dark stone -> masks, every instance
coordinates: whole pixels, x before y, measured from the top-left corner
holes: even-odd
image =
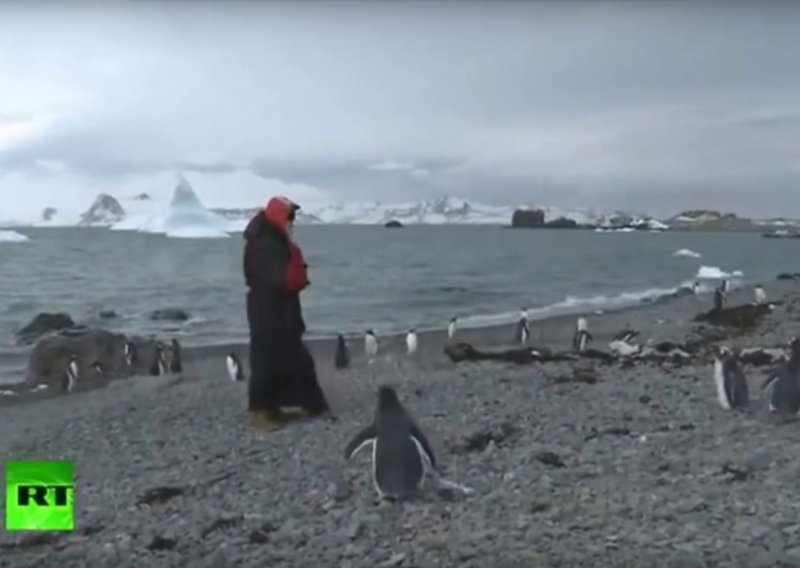
[[[729,308],[715,309],[698,315],[692,320],[696,322],[706,322],[712,325],[719,326],[735,327],[741,329],[750,329],[756,327],[760,324],[763,317],[770,313],[771,309],[768,304],[748,304]]]
[[[150,319],[156,321],[162,321],[166,320],[171,321],[187,321],[191,316],[184,310],[176,308],[166,308],[153,311],[151,314]]]
[[[224,516],[217,519],[201,532],[201,538],[205,538],[216,531],[227,530],[237,526],[244,521],[243,515],[236,515],[234,516]]]
[[[596,384],[598,381],[597,375],[592,371],[579,369],[574,371],[574,375],[562,375],[556,376],[553,380],[554,383],[559,384],[573,383],[592,384]]]
[[[17,332],[17,340],[18,344],[23,345],[31,344],[37,339],[46,334],[59,331],[74,326],[75,323],[68,313],[58,312],[60,313],[40,313],[27,325]]]
[[[518,209],[513,212],[511,224],[512,228],[529,228],[536,227],[536,228],[545,226],[545,216],[544,211],[536,209],[537,210],[526,210]]]
[[[384,224],[385,229],[386,228],[403,228],[404,226],[400,221],[396,220],[390,220]]]
[[[52,207],[48,207],[43,210],[42,215],[42,219],[45,221],[50,221],[57,213],[57,209]]]
[[[40,340],[33,349],[30,356],[26,380],[28,384],[46,384],[50,387],[59,388],[70,358],[74,354],[77,358],[79,373],[77,388],[96,386],[99,380],[130,374],[124,359],[124,345],[127,338],[123,335],[110,332],[106,330],[72,326]],[[93,368],[94,363],[99,364],[102,372],[98,375]]]
[[[147,549],[151,551],[158,551],[171,550],[175,548],[177,544],[177,540],[172,538],[168,538],[160,536],[155,536],[152,540],[147,546]]]
[[[542,463],[549,466],[559,468],[564,468],[567,466],[563,461],[559,455],[553,452],[546,451],[536,454],[535,458]]]
[[[137,500],[136,505],[145,505],[162,504],[176,497],[183,495],[189,491],[189,487],[183,486],[161,486],[146,490]]]
[[[590,348],[580,352],[580,356],[584,358],[600,360],[603,363],[609,365],[618,359],[617,357],[610,353],[597,349]]]
[[[454,453],[460,454],[478,452],[484,451],[491,443],[499,445],[509,438],[514,436],[518,432],[518,428],[509,422],[504,422],[498,428],[489,430],[482,430],[466,437],[464,440],[456,444],[453,448]]]
[[[101,310],[98,315],[102,319],[114,319],[118,317],[118,315],[115,311],[111,310]]]
[[[729,483],[746,481],[752,477],[752,472],[747,469],[736,466],[730,462],[726,462],[722,467],[722,471],[723,475],[726,475],[726,479]]]
[[[756,366],[761,366],[770,365],[776,362],[775,358],[768,353],[762,350],[758,350],[745,353],[739,354],[739,362]]]
[[[777,276],[778,281],[779,280],[793,280],[797,281],[800,280],[800,273],[782,273]]]

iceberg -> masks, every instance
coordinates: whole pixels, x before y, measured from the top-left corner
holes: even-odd
[[[187,180],[179,175],[178,182],[169,205],[162,210],[157,210],[147,215],[133,215],[114,225],[111,230],[133,230],[144,232],[162,234],[172,238],[228,238],[228,224],[226,220],[208,210],[202,203]]]
[[[717,267],[701,266],[696,274],[696,278],[701,279],[717,279],[736,278],[740,278],[744,275],[741,271],[737,270],[730,272],[726,272]]]
[[[681,249],[672,254],[673,256],[680,257],[701,258],[701,254],[696,252],[689,249]]]
[[[12,230],[0,230],[0,242],[7,242],[11,243],[26,242],[30,239],[25,235]]]

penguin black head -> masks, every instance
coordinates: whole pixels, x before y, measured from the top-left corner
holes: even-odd
[[[95,361],[92,365],[93,370],[99,375],[100,374],[102,374],[102,368],[99,362]]]
[[[175,338],[174,337],[171,341],[172,348],[177,350],[180,349],[180,345],[177,339]]]
[[[381,385],[378,390],[378,405],[381,410],[399,406],[399,400],[396,391],[391,387],[387,385]]]
[[[368,328],[366,332],[367,335],[374,335],[374,332],[372,328]]]
[[[414,329],[413,327],[409,329],[409,333],[416,333],[415,327]]]

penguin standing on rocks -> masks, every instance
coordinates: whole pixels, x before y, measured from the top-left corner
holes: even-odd
[[[573,349],[578,352],[583,352],[586,348],[588,341],[592,339],[592,335],[588,330],[587,320],[583,317],[579,317],[577,320],[575,333],[573,339]]]
[[[372,329],[368,329],[365,335],[364,344],[365,350],[365,354],[370,364],[372,363],[377,355],[378,351],[378,342],[374,332]]]
[[[720,284],[720,288],[726,295],[729,291],[729,282],[727,279],[723,279]]]
[[[415,328],[411,328],[408,332],[406,336],[406,341],[407,353],[409,356],[415,354],[418,348],[418,339],[417,334]]]
[[[135,343],[127,341],[124,346],[124,355],[127,366],[131,368],[135,367],[138,363],[138,352]]]
[[[517,337],[522,345],[528,345],[530,338],[530,329],[527,308],[523,308],[520,312],[520,318],[517,325]]]
[[[153,376],[159,376],[166,375],[168,371],[168,367],[165,356],[165,345],[160,341],[156,343],[154,350],[154,357],[150,367],[150,374]]]
[[[337,337],[337,341],[335,355],[335,367],[338,369],[342,369],[347,368],[350,364],[350,355],[344,336],[340,333]]]
[[[756,304],[762,305],[767,303],[767,297],[763,287],[761,284],[757,284],[754,289],[754,295]]]
[[[349,460],[363,448],[372,443],[372,466],[373,482],[380,498],[394,500],[417,495],[423,487],[427,467],[436,470],[436,460],[427,439],[408,414],[401,404],[394,389],[388,386],[381,386],[378,391],[378,402],[373,423],[358,433],[347,445],[345,451],[345,459]]]
[[[67,393],[72,392],[76,386],[79,375],[79,371],[77,361],[77,356],[73,353],[69,359],[67,367],[62,379],[62,390]]]
[[[230,380],[236,382],[241,382],[245,380],[243,369],[240,360],[234,352],[230,352],[226,357],[226,366]]]
[[[177,339],[173,338],[171,344],[171,358],[169,366],[170,373],[182,373],[182,366],[181,347]]]
[[[453,339],[457,329],[457,324],[458,318],[454,316],[450,320],[447,329],[447,335],[449,340]]]
[[[727,296],[721,285],[720,287],[716,288],[714,292],[714,311],[721,311],[724,307],[727,301]]]
[[[761,389],[765,389],[771,386],[771,393],[769,407],[771,412],[783,415],[796,415],[800,410],[800,339],[795,337],[789,341],[790,355],[788,362],[782,365],[778,372],[766,381]]]
[[[700,286],[699,282],[695,281],[692,286],[692,293],[696,295],[700,293]]]
[[[721,347],[714,361],[713,372],[719,402],[723,409],[728,410],[743,407],[749,404],[749,393],[747,381],[739,364],[737,353],[726,347]]]
[[[102,375],[103,371],[102,367],[98,361],[96,361],[92,363],[92,368],[98,376]]]

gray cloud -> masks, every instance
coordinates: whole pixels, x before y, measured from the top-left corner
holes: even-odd
[[[800,68],[796,65],[800,4],[784,2],[735,3],[671,2],[398,2],[205,3],[9,4],[0,8],[0,170],[29,170],[43,161],[64,164],[70,172],[110,179],[178,168],[211,174],[247,168],[263,177],[316,186],[341,199],[407,199],[452,193],[488,202],[544,202],[568,206],[632,206],[656,212],[682,206],[731,205],[759,214],[800,213],[800,192],[795,192],[800,161]],[[376,164],[408,164],[411,168],[375,168]]]

